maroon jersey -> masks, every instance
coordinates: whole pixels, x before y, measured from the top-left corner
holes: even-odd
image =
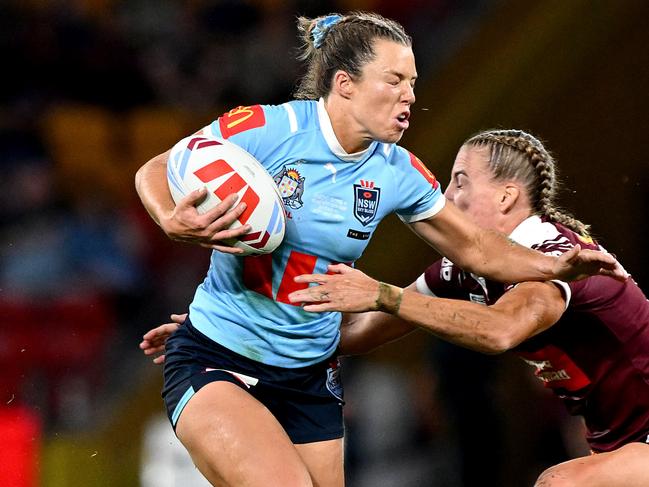
[[[536,376],[564,402],[571,413],[583,415],[587,428],[587,439],[593,451],[600,452],[614,450],[629,442],[649,442],[649,301],[633,280],[622,283],[608,277],[594,276],[583,280],[568,283],[556,282],[563,290],[568,303],[566,311],[554,326],[520,344],[514,351],[535,369]],[[464,272],[445,258],[429,267],[417,282],[418,291],[440,297],[462,299],[491,305],[511,287]],[[562,225],[545,221],[538,217],[530,217],[518,226],[510,237],[523,245],[554,255],[564,252],[578,242],[583,248],[602,249],[594,241],[584,239]]]

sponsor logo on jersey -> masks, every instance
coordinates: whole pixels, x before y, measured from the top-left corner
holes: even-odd
[[[347,237],[360,240],[368,240],[370,236],[370,232],[363,232],[356,230],[352,229],[348,229]]]
[[[452,278],[453,264],[450,260],[443,256],[441,263],[440,270],[440,278],[445,281],[450,282]]]
[[[247,130],[263,126],[266,123],[263,109],[260,104],[252,106],[239,106],[225,113],[218,119],[221,132],[223,138],[227,139],[233,135],[240,133]]]
[[[280,172],[274,175],[274,180],[279,189],[281,196],[286,207],[293,209],[300,209],[303,205],[302,196],[304,192],[304,184],[305,178],[301,176],[299,172],[295,169],[284,166]]]
[[[438,188],[439,184],[432,172],[426,167],[420,159],[413,154],[409,152],[410,160],[411,164],[418,172],[422,174],[427,181],[431,184],[434,189]]]
[[[539,380],[543,382],[546,387],[564,389],[573,392],[582,389],[591,383],[589,379],[573,360],[564,352],[558,348],[552,345],[548,345],[535,352],[517,352],[524,361],[536,368],[535,374]]]
[[[343,399],[343,390],[342,383],[340,377],[340,368],[339,363],[337,359],[330,361],[327,371],[327,375],[326,386],[330,393],[339,400],[342,401]]]
[[[360,180],[360,184],[354,184],[354,215],[363,226],[366,226],[373,221],[376,216],[380,198],[380,188],[375,187],[373,181],[364,180]]]

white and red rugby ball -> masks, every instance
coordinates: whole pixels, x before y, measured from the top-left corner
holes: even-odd
[[[285,233],[285,211],[280,193],[272,177],[260,163],[249,153],[230,141],[212,136],[202,135],[193,135],[180,140],[172,149],[168,160],[167,177],[170,190],[176,204],[189,193],[206,186],[209,194],[197,207],[198,213],[204,213],[213,208],[229,195],[235,193],[239,195],[238,203],[243,201],[247,202],[247,208],[230,228],[237,228],[247,223],[252,227],[250,232],[238,239],[232,239],[225,242],[246,251],[244,255],[265,254],[272,252],[281,244]]]

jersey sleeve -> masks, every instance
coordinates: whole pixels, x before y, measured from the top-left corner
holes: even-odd
[[[400,147],[396,146],[397,165],[395,165],[396,173],[397,190],[401,196],[401,205],[396,209],[396,213],[400,219],[406,223],[411,223],[429,218],[438,213],[444,206],[446,201],[439,183],[431,172],[415,155]]]
[[[225,113],[203,129],[203,133],[221,138],[230,140],[254,156],[262,165],[266,166],[265,162],[275,149],[286,137],[289,132],[290,123],[288,111],[282,106],[266,105],[255,105],[251,106],[239,106]]]
[[[416,282],[416,288],[419,293],[435,297],[454,298],[464,298],[461,291],[461,287],[460,270],[448,259],[442,258],[429,266],[419,277]]]

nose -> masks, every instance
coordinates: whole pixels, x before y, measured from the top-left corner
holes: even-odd
[[[450,183],[444,193],[446,199],[452,202],[454,202],[454,195],[455,191],[453,189],[453,185],[451,184]]]
[[[404,88],[402,99],[410,105],[414,104],[416,100],[416,98],[414,92],[414,87],[412,87],[409,83],[405,83],[405,90]]]

